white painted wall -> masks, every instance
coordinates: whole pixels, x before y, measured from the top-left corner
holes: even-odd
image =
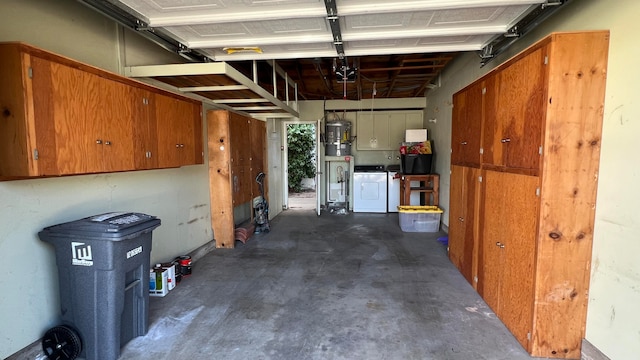
[[[0,280],[0,358],[5,358],[40,338],[45,330],[59,323],[58,279],[53,247],[37,239],[37,233],[44,227],[104,212],[115,211],[136,211],[158,216],[163,224],[153,232],[152,262],[165,261],[186,253],[213,239],[210,220],[208,177],[206,165],[195,165],[177,169],[173,169],[0,182],[0,253],[5,259]],[[21,41],[115,72],[123,65],[177,62],[179,58],[128,31],[120,32],[115,24],[74,0],[1,0],[0,5],[0,41]]]
[[[480,70],[478,56],[471,54],[458,58],[447,68],[442,77],[442,87],[428,92],[427,99],[426,119],[437,118],[437,124],[429,124],[430,131],[440,140],[447,138],[450,143],[452,94],[470,83],[520,50],[553,31],[564,31],[610,29],[611,35],[605,105],[601,159],[592,264],[592,273],[586,332],[586,338],[612,360],[637,359],[640,352],[640,313],[636,308],[640,301],[640,240],[640,215],[637,204],[640,203],[638,142],[640,131],[640,103],[637,89],[640,82],[640,69],[637,64],[640,57],[640,23],[636,17],[640,12],[640,2],[633,0],[604,1],[600,0],[581,0],[571,2],[529,35],[518,41],[509,52],[500,56],[484,68]],[[442,159],[435,164],[441,176],[441,203],[448,210],[449,196],[449,162]]]

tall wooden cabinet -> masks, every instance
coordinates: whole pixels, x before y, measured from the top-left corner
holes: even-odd
[[[233,248],[235,244],[235,229],[234,208],[243,204],[248,203],[252,207],[251,201],[260,194],[256,178],[260,172],[266,172],[266,123],[262,121],[224,110],[212,110],[207,112],[208,136],[210,193],[212,207],[211,212],[215,241],[218,248]],[[267,188],[265,182],[265,198]]]
[[[450,257],[467,279],[471,279],[480,294],[528,352],[535,356],[578,359],[585,330],[597,183],[609,37],[608,30],[573,33],[553,33],[509,60],[455,95],[453,112],[450,241]],[[481,137],[479,169],[466,159],[458,144],[469,130]],[[479,209],[473,222],[478,232],[467,231],[468,223],[462,225],[455,218],[472,208]],[[468,99],[478,92],[482,93],[479,105]],[[470,129],[480,123],[479,131]],[[469,186],[477,176],[475,186]],[[477,263],[477,275],[472,273]]]
[[[167,92],[73,60],[22,43],[2,43],[0,47],[0,77],[4,80],[0,90],[0,180],[122,171],[171,167],[203,163],[202,120],[200,102]],[[172,160],[177,147],[184,155],[177,160]],[[171,151],[163,151],[167,146],[171,146]]]

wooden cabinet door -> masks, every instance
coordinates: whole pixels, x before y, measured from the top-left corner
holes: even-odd
[[[40,175],[61,175],[130,170],[133,169],[133,143],[131,131],[131,109],[127,104],[127,89],[125,85],[67,66],[32,56],[34,111],[36,134],[40,165]]]
[[[231,152],[231,159],[230,159],[232,166],[249,166],[251,155],[251,127],[252,119],[233,113],[229,113],[229,121]]]
[[[179,110],[182,115],[182,120],[180,124],[180,129],[178,141],[180,145],[181,157],[181,166],[197,164],[203,164],[203,153],[202,118],[201,111],[201,106],[187,101],[179,101]]]
[[[103,139],[102,144],[102,162],[103,166],[100,172],[127,171],[135,169],[134,154],[134,144],[132,128],[133,110],[133,105],[131,101],[129,87],[122,83],[101,78],[100,95],[98,102],[96,112],[98,115],[95,120],[98,122],[97,127]]]
[[[483,112],[484,121],[483,126],[482,145],[482,163],[490,165],[499,166],[503,166],[503,153],[505,150],[502,140],[504,131],[505,122],[501,120],[498,114],[499,87],[496,79],[496,75],[490,75],[484,81]]]
[[[536,253],[536,235],[539,199],[536,194],[539,183],[539,177],[506,173],[492,174],[499,175],[496,184],[501,189],[506,205],[502,215],[504,240],[502,277],[501,284],[500,318],[523,346],[525,349],[529,349],[529,338],[528,333],[532,331],[534,299],[534,268]]]
[[[36,138],[30,116],[28,107],[31,88],[29,80],[29,57],[14,47],[8,44],[0,44],[0,78],[2,82],[0,89],[0,107],[2,115],[0,115],[0,179],[16,177],[33,176],[39,175],[38,170],[38,162],[35,155]],[[55,161],[53,163],[55,172]]]
[[[80,173],[94,173],[102,170],[102,135],[98,124],[95,120],[99,112],[97,108],[100,86],[99,78],[91,74],[66,66],[36,57],[31,57],[31,63],[33,75],[32,81],[34,105],[34,112],[37,140],[39,166],[42,170],[40,175],[60,175]],[[86,89],[78,93],[77,89]]]
[[[469,283],[476,287],[475,279],[477,272],[478,237],[475,225],[475,221],[478,203],[478,194],[477,189],[479,170],[474,168],[453,165],[451,171],[450,213],[449,232],[449,257]]]
[[[481,132],[483,113],[483,82],[479,82],[474,84],[453,95],[453,100],[454,104],[452,122],[452,163],[460,165],[478,167],[480,166],[480,154]]]
[[[508,66],[495,75],[493,79],[494,83],[487,87],[485,114],[485,131],[483,141],[483,163],[511,169],[519,169],[536,176],[539,172],[540,152],[542,144],[542,130],[545,119],[546,103],[545,105],[546,90],[545,86],[547,69],[545,62],[545,48],[541,48]]]
[[[482,207],[483,217],[478,290],[488,304],[524,347],[528,348],[528,334],[532,329],[533,309],[533,283],[534,273],[536,228],[538,212],[538,199],[536,193],[539,181],[537,177],[494,171],[485,171],[483,177],[483,189]]]
[[[200,124],[200,112],[199,107],[190,102],[181,100],[170,96],[159,94],[155,94],[156,110],[155,114],[158,134],[158,162],[161,167],[177,167],[199,163],[202,163],[202,135],[202,130]]]
[[[256,177],[260,172],[267,173],[265,162],[266,158],[266,122],[258,120],[252,119],[251,128],[251,172],[252,192],[252,197],[260,196],[259,186],[257,182],[255,181]],[[264,189],[265,197],[268,197],[268,189],[266,181],[267,177],[265,177]]]
[[[451,163],[457,165],[464,165],[465,159],[464,153],[466,148],[465,140],[467,132],[466,121],[467,95],[467,91],[463,90],[454,94],[453,97],[452,122],[451,133],[452,138],[451,141]]]
[[[501,141],[507,149],[506,155],[503,159],[505,165],[510,168],[533,170],[539,170],[540,154],[542,143],[542,130],[545,119],[546,74],[547,68],[545,64],[545,47],[537,50],[500,72],[498,79],[500,88],[498,106],[498,117],[506,123]]]
[[[252,181],[251,170],[250,166],[246,165],[235,165],[231,167],[231,175],[232,193],[233,205],[236,206],[243,204],[252,200]]]
[[[473,85],[468,90],[466,111],[465,138],[463,139],[464,149],[463,158],[465,166],[480,167],[480,159],[481,137],[483,114],[483,101],[485,85],[484,81]]]
[[[492,310],[499,316],[500,312],[501,288],[501,282],[503,271],[503,253],[501,249],[504,241],[503,222],[502,218],[505,206],[504,201],[505,200],[500,188],[499,177],[496,179],[497,173],[482,170],[482,176],[480,204],[481,222],[481,233],[478,264],[478,281],[477,288],[479,293]]]
[[[154,94],[147,90],[130,87],[130,99],[132,106],[133,114],[132,123],[134,143],[134,149],[133,149],[135,165],[135,169],[153,169],[158,167],[158,144],[157,133],[158,135],[155,113],[155,98]]]

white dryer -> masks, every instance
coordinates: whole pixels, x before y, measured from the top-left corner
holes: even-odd
[[[387,173],[384,169],[384,165],[356,165],[354,170],[353,183],[353,212],[387,213]]]

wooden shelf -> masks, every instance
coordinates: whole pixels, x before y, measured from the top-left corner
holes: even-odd
[[[414,191],[427,194],[429,198],[425,200],[427,206],[428,205],[439,206],[439,174],[423,174],[419,175],[409,174],[399,174],[400,180],[400,206],[410,205],[410,200],[411,192]],[[411,181],[420,181],[420,186],[416,187],[411,187]]]

